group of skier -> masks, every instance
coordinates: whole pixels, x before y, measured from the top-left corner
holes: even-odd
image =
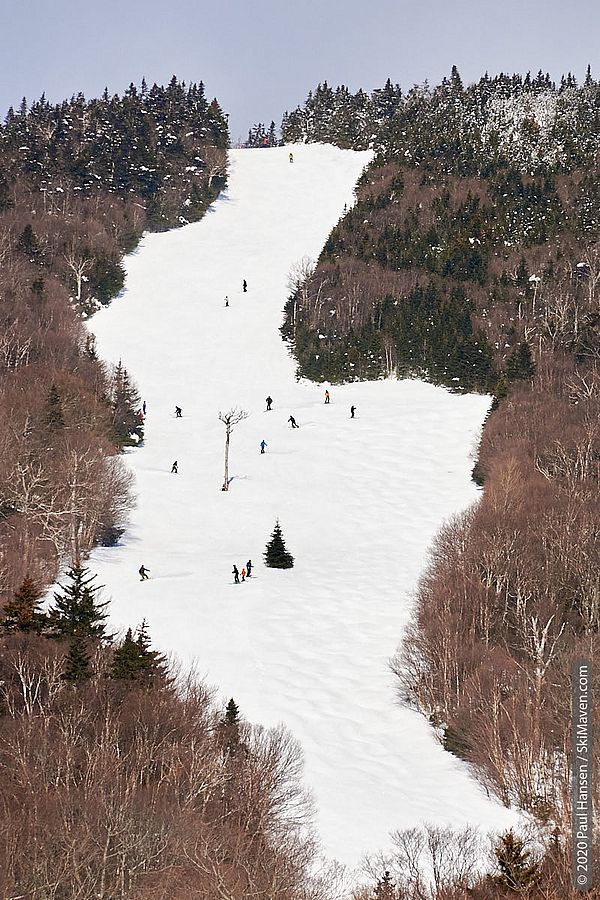
[[[287,421],[290,423],[292,430],[300,427],[297,423],[294,416],[290,415]],[[272,411],[273,398],[269,395],[266,399],[266,411]],[[260,453],[264,454],[265,450],[268,445],[266,441],[263,438],[260,443]],[[325,405],[330,405],[330,394],[328,388],[325,391],[324,401]],[[350,410],[350,418],[355,418],[356,406],[351,405]]]
[[[232,573],[234,577],[234,583],[239,585],[240,581],[240,573],[241,575],[241,582],[244,582],[247,578],[251,577],[252,567],[253,569],[252,561],[249,559],[247,562],[245,567],[242,567],[241,574],[240,572],[235,564],[233,566]]]
[[[241,573],[234,563],[232,573],[234,577],[234,583],[237,584],[244,581],[251,576],[252,568],[252,563],[249,559],[245,567],[242,567]],[[138,569],[141,581],[148,580],[150,570],[143,565]],[[287,421],[290,423],[292,429],[298,429],[299,427],[294,416],[290,415]],[[272,411],[273,398],[269,395],[266,399],[266,411]],[[176,460],[172,463],[171,470],[171,474],[178,474],[178,461]],[[182,408],[176,404],[175,409],[175,418],[182,418]],[[268,444],[263,438],[260,443],[260,453],[264,454]],[[330,394],[328,389],[326,389],[324,399],[326,405],[330,405]],[[356,407],[351,404],[350,411],[350,417],[355,418]],[[142,405],[142,413],[144,417],[146,413],[146,402],[144,401]],[[244,293],[247,289],[247,284],[244,279],[243,284]],[[226,305],[228,305],[227,297],[226,299]]]

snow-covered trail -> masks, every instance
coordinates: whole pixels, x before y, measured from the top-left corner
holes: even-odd
[[[91,561],[106,589],[115,626],[136,625],[146,618],[155,645],[191,662],[228,698],[233,696],[248,719],[268,725],[284,722],[300,742],[306,758],[306,782],[316,799],[318,828],[326,854],[354,866],[364,852],[385,848],[389,831],[427,821],[498,829],[513,823],[513,815],[487,799],[463,765],[442,750],[423,717],[397,705],[387,663],[401,637],[433,536],[445,518],[468,505],[477,495],[470,478],[471,455],[488,403],[482,396],[457,396],[421,382],[376,382],[334,387],[327,407],[322,386],[294,380],[294,365],[279,335],[289,267],[306,255],[316,257],[333,225],[353,198],[353,186],[369,155],[314,144],[295,148],[292,165],[286,148],[232,151],[229,187],[201,222],[170,233],[146,236],[137,252],[127,259],[127,292],[91,321],[101,356],[115,361],[122,357],[147,403],[146,445],[126,457],[137,479],[138,503],[121,546],[96,550]],[[264,568],[261,555],[278,516],[297,565],[287,572]],[[230,491],[222,493],[224,429],[216,415],[234,405],[250,412],[232,435]],[[233,586],[231,565],[243,566],[250,557],[256,566],[251,581]],[[141,584],[137,572],[143,562],[152,578]],[[293,413],[301,428],[292,431],[286,421]],[[265,412],[265,397],[274,398],[273,411]],[[178,459],[179,475],[169,474],[173,460]],[[183,419],[174,418],[175,403],[183,408]],[[268,442],[267,454],[259,455],[259,441]],[[350,404],[357,406],[357,418],[350,420]]]

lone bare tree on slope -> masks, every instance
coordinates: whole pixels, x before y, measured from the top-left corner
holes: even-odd
[[[223,491],[228,491],[229,481],[228,467],[229,458],[230,435],[234,426],[247,417],[248,413],[240,409],[234,408],[224,413],[219,412],[219,419],[225,426],[226,431],[225,446],[225,461],[224,482],[222,488]]]

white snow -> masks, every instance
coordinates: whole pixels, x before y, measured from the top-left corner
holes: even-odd
[[[283,721],[303,746],[306,782],[316,800],[318,828],[326,855],[355,866],[364,852],[386,848],[390,830],[429,822],[499,829],[514,823],[514,815],[488,799],[458,760],[442,750],[425,718],[399,705],[387,662],[400,641],[432,540],[443,521],[475,500],[477,491],[470,479],[473,451],[489,401],[482,396],[458,396],[418,381],[390,381],[331,387],[331,405],[324,405],[324,386],[294,380],[294,365],[279,334],[289,269],[306,255],[316,258],[331,228],[353,200],[353,186],[370,155],[319,145],[293,146],[294,164],[288,162],[289,148],[232,151],[229,186],[202,221],[170,233],[146,236],[137,252],[127,259],[127,291],[91,321],[101,355],[116,362],[121,357],[147,402],[146,445],[126,456],[137,481],[138,502],[121,547],[96,550],[91,562],[111,599],[112,624],[122,627],[148,621],[154,644],[196,665],[227,699],[233,695],[245,717],[268,726]],[[277,516],[297,565],[288,572],[264,568],[261,557]],[[224,429],[216,416],[235,405],[250,413],[232,434],[230,491],[222,493]],[[232,584],[232,563],[241,568],[250,557],[255,565],[252,579],[238,586]],[[150,580],[141,584],[137,572],[142,563],[150,569]],[[293,413],[301,428],[292,431],[286,420]],[[266,413],[264,398],[274,398],[273,411]],[[174,418],[175,403],[183,408],[183,419]],[[259,441],[267,440],[267,452],[260,456]],[[350,420],[350,404],[357,406],[356,419]],[[180,474],[169,474],[176,458]]]

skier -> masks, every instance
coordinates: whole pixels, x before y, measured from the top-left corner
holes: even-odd
[[[148,574],[146,574],[150,571],[144,567],[143,563],[139,570],[140,578],[141,581],[146,580],[148,580]]]
[[[353,404],[350,409],[350,414],[351,418],[354,418],[355,414],[356,408]]]
[[[175,406],[175,416],[178,417],[182,417],[182,410],[179,406]]]
[[[272,403],[273,401],[271,397],[269,395],[266,399],[266,411],[270,411],[271,409]]]
[[[173,473],[176,474],[178,473],[178,462],[176,461],[174,461],[172,465],[171,471],[172,475]]]
[[[145,417],[146,414],[146,403],[144,400],[142,407],[142,412]]]
[[[289,162],[292,163],[294,162],[293,154],[291,151],[289,154]]]
[[[248,578],[251,577],[252,565],[251,559],[250,561],[249,559],[246,565],[246,574]]]
[[[229,307],[229,303],[228,296],[226,296],[225,299],[225,307]]]
[[[325,404],[329,404],[330,402],[330,395],[328,390],[325,390]]]
[[[243,283],[243,291],[244,293],[247,292],[247,282],[244,278]]]
[[[260,444],[261,450],[261,454],[263,454],[265,453],[265,449],[267,445],[267,444],[264,439],[263,439]]]
[[[234,564],[233,566],[232,573],[234,576],[234,581],[235,585],[240,583],[239,576],[239,570],[238,570],[236,565]]]
[[[296,422],[295,418],[291,415],[290,416],[287,422],[290,422],[293,430],[293,428],[298,428],[300,428],[299,427]]]
[[[242,568],[241,575],[241,581],[244,582],[246,577],[246,569],[244,568]]]

